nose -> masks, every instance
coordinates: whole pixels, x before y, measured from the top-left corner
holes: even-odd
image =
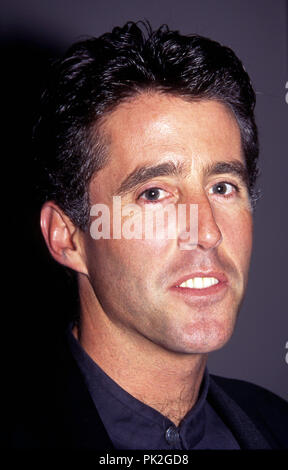
[[[222,240],[222,233],[216,221],[211,204],[207,196],[204,196],[197,204],[193,203],[193,209],[194,218],[191,217],[191,208],[190,211],[190,220],[188,224],[186,224],[186,230],[179,231],[178,244],[182,249],[194,249],[197,247],[205,251],[219,246]],[[190,235],[194,230],[194,236]],[[190,238],[188,235],[189,232]]]

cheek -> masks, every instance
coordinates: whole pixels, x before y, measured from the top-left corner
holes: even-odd
[[[149,274],[149,277],[153,277],[153,273],[159,271],[162,262],[166,261],[170,251],[172,252],[174,243],[173,240],[137,240],[133,239],[127,240],[123,239],[117,240],[95,240],[91,239],[86,245],[86,255],[88,268],[89,272],[94,274],[98,279],[108,277],[119,283],[123,278],[138,279],[138,281],[145,278],[144,274]]]
[[[89,265],[88,269],[90,281],[97,298],[103,310],[117,316],[120,311],[126,317],[141,308],[146,309],[157,296],[157,286],[159,286],[159,273],[161,273],[165,262],[167,250],[167,241],[139,240],[99,240],[90,243],[89,252]]]
[[[221,218],[221,230],[223,238],[223,246],[233,258],[236,264],[244,270],[248,269],[249,266],[252,248],[253,234],[253,220],[251,211],[246,209],[236,211],[232,214],[227,214]]]

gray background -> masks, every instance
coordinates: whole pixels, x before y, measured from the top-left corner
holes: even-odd
[[[252,79],[257,95],[256,117],[259,128],[261,148],[260,159],[261,176],[258,182],[263,194],[255,213],[255,238],[249,286],[233,338],[223,349],[212,354],[209,361],[210,371],[220,375],[247,380],[263,386],[288,399],[287,382],[288,365],[285,361],[288,346],[287,269],[288,265],[287,252],[288,229],[287,207],[288,157],[287,153],[288,105],[285,101],[285,85],[288,80],[287,65],[287,3],[283,0],[217,0],[157,0],[151,1],[83,0],[79,1],[57,0],[27,0],[23,1],[7,0],[1,4],[1,37],[7,39],[27,40],[33,38],[33,44],[44,44],[58,53],[75,41],[86,35],[98,35],[110,30],[113,26],[121,25],[128,20],[148,19],[154,28],[164,23],[184,33],[198,33],[213,38],[232,48],[242,60]]]

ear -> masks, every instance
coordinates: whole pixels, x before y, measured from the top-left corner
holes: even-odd
[[[52,256],[57,262],[70,268],[79,273],[87,274],[84,251],[81,241],[80,229],[76,227],[67,215],[52,201],[48,201],[43,206],[41,210],[41,215],[40,222],[42,233],[48,248]]]

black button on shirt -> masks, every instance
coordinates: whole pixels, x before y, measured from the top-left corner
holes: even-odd
[[[179,447],[180,450],[181,448],[181,444],[179,432],[176,426],[174,425],[172,425],[168,427],[165,433],[165,438],[167,442],[171,447],[175,448]]]
[[[72,333],[72,325],[67,332],[70,349],[83,375],[88,389],[106,430],[113,444],[116,449],[173,450],[208,449],[236,449],[240,448],[233,435],[206,399],[209,386],[209,374],[207,368],[204,374],[197,402],[177,427],[171,421],[156,410],[136,399],[117,384],[94,362],[81,346]]]

